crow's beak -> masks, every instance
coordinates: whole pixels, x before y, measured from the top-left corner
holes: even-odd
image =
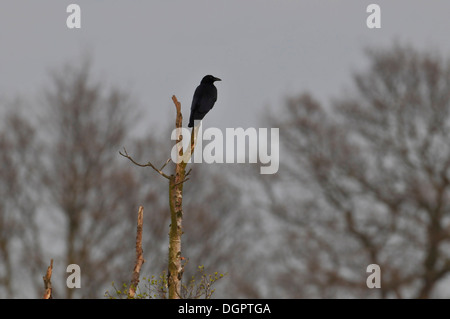
[[[219,78],[214,77],[214,81],[221,81],[221,79]]]

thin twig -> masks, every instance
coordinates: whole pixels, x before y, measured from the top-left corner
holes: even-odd
[[[131,156],[129,156],[124,146],[124,152],[123,154],[120,150],[119,153],[119,154],[126,158],[127,158],[134,164],[141,167],[150,167],[152,168],[162,176],[168,179],[170,179],[171,178],[160,170],[155,167],[151,162],[144,164],[137,163]],[[164,164],[163,168],[165,166]]]
[[[174,187],[185,182],[189,180],[189,178],[187,178],[182,181],[176,183],[171,187]]]
[[[168,158],[166,162],[164,164],[160,169],[161,172],[165,167],[171,160],[171,158]]]

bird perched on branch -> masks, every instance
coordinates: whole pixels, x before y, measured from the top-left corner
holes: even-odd
[[[202,120],[207,113],[212,109],[217,99],[217,89],[214,85],[214,81],[220,81],[222,80],[211,75],[205,75],[200,84],[196,89],[194,94],[192,103],[191,108],[191,112],[188,127],[194,127],[194,120]]]

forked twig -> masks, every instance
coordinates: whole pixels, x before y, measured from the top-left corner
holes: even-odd
[[[150,167],[152,168],[162,176],[166,178],[166,179],[170,179],[170,178],[167,174],[163,173],[161,169],[157,169],[151,162],[147,162],[146,164],[141,164],[137,162],[129,155],[128,154],[124,146],[124,152],[123,154],[120,150],[119,153],[119,154],[126,158],[127,158],[134,164],[141,167]],[[166,160],[166,164],[164,164],[162,168],[164,168],[166,165],[169,162],[167,161]]]

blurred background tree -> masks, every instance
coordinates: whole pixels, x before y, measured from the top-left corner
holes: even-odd
[[[368,52],[371,64],[368,70],[354,76],[355,89],[332,102],[329,107],[324,107],[308,93],[289,99],[281,112],[277,111],[270,116],[269,125],[282,127],[281,138],[286,158],[282,169],[285,173],[278,186],[267,180],[264,188],[269,199],[268,210],[282,222],[286,232],[281,246],[285,271],[278,273],[280,296],[305,297],[341,297],[422,298],[449,296],[441,287],[450,270],[450,187],[450,67],[449,60],[432,53],[421,53],[407,46],[396,45],[388,50],[372,50]],[[373,263],[381,265],[381,289],[366,289],[366,266]],[[282,184],[287,191],[293,185],[294,192],[278,191]]]
[[[86,60],[79,68],[66,67],[60,72],[52,73],[52,87],[45,91],[45,117],[41,126],[44,147],[42,153],[44,165],[42,185],[48,195],[48,206],[54,210],[64,229],[64,236],[59,240],[63,246],[62,265],[64,269],[70,264],[77,264],[81,267],[82,289],[65,289],[65,298],[72,298],[74,293],[79,293],[86,297],[95,297],[101,284],[107,281],[112,273],[124,274],[124,264],[120,261],[134,254],[126,248],[127,234],[133,231],[132,219],[138,200],[138,184],[132,174],[122,166],[117,157],[117,151],[130,132],[127,128],[133,124],[133,107],[127,94],[116,88],[107,91],[100,82],[94,82],[90,75],[90,63]]]
[[[0,298],[10,298],[19,294],[21,288],[15,280],[19,277],[28,274],[27,279],[31,281],[29,287],[36,287],[37,282],[41,283],[42,252],[39,242],[39,226],[35,217],[40,202],[39,198],[34,190],[39,184],[38,174],[41,167],[40,158],[32,156],[38,152],[38,145],[35,128],[31,124],[21,113],[20,104],[15,102],[9,105],[9,109],[2,120],[0,130],[0,261]]]

